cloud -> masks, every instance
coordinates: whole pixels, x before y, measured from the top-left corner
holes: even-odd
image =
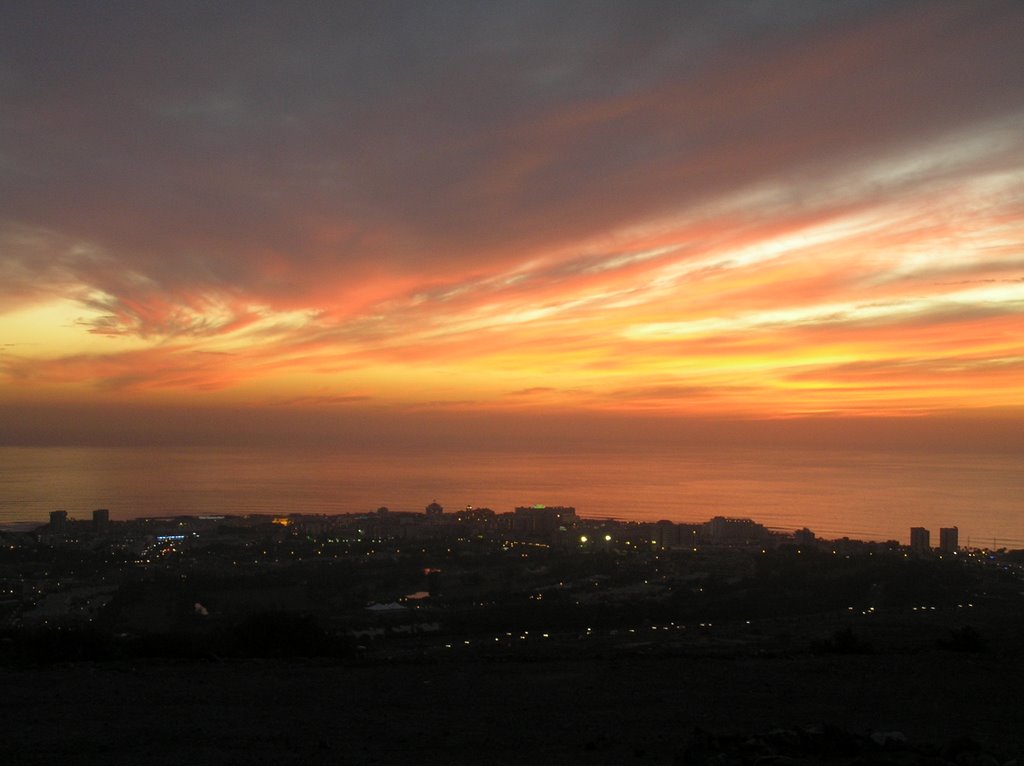
[[[98,389],[111,391],[157,389],[164,388],[213,391],[230,386],[237,378],[238,372],[233,365],[226,365],[214,356],[195,354],[180,348],[161,348],[107,355],[74,355],[43,360],[10,355],[0,361],[0,373],[12,381],[33,385],[78,384],[85,380]]]
[[[328,395],[315,395],[296,397],[285,399],[275,399],[263,403],[267,406],[290,408],[291,407],[311,407],[346,405],[371,401],[373,397],[360,394],[332,394]]]
[[[344,8],[321,17],[253,5],[243,23],[220,11],[150,9],[102,19],[51,7],[45,26],[28,11],[8,29],[14,85],[8,88],[15,163],[27,171],[13,177],[14,218],[45,222],[72,237],[94,243],[169,290],[182,283],[237,284],[269,301],[308,297],[312,285],[340,271],[363,279],[380,257],[396,269],[437,275],[476,262],[482,251],[509,263],[515,253],[589,236],[595,216],[613,227],[782,174],[817,172],[869,149],[892,148],[987,117],[1020,92],[1019,78],[1011,75],[1020,14],[1004,3],[985,8],[917,7],[912,11],[864,5],[855,13],[783,3],[777,23],[755,13],[705,7],[689,12],[620,12],[608,7],[575,14],[569,5],[469,12],[459,5],[374,13]],[[958,60],[969,52],[981,89],[962,74]]]
[[[837,379],[835,392],[797,391],[792,373],[817,357],[830,370],[860,360],[905,380],[899,363],[930,365],[944,345],[965,358],[986,353],[994,365],[974,369],[1006,402],[1021,393],[996,362],[1020,356],[1020,342],[1008,329],[1022,314],[1024,16],[1017,2],[899,4],[864,1],[831,5],[782,1],[769,3],[574,4],[570,3],[290,6],[256,2],[241,8],[154,4],[82,9],[40,2],[13,10],[0,33],[0,196],[0,332],[20,355],[3,358],[4,386],[21,392],[36,384],[126,392],[235,392],[239,398],[300,404],[445,402],[641,407],[776,412],[947,407],[955,397],[919,378],[916,398],[863,400]],[[78,307],[59,336],[22,346],[17,313],[63,301]]]
[[[551,387],[539,386],[534,387],[508,392],[506,396],[513,397],[531,397],[540,394],[546,394],[557,390]]]

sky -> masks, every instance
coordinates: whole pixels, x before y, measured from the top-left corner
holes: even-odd
[[[6,442],[262,439],[377,433],[386,442],[572,435],[588,440],[678,433],[788,439],[965,440],[973,446],[1024,446],[1024,8],[1019,1],[514,2],[349,3],[47,2],[6,3],[0,11],[0,421]]]

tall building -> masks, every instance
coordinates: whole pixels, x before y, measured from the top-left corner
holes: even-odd
[[[959,547],[958,542],[958,527],[954,527],[948,528],[940,528],[939,533],[939,549],[945,553],[956,553]]]
[[[681,526],[669,520],[660,520],[653,525],[651,532],[651,542],[662,548],[676,547],[680,545],[681,530]]]
[[[920,527],[912,527],[910,530],[910,547],[912,552],[919,553],[927,553],[930,549],[930,533],[928,529]]]
[[[62,533],[66,531],[67,519],[68,515],[66,510],[56,510],[49,513],[49,531],[55,533]]]
[[[95,509],[92,515],[93,531],[98,534],[104,534],[108,530],[109,522],[109,509]]]

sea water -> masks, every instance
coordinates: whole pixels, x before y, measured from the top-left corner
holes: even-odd
[[[447,448],[427,451],[324,449],[120,447],[0,447],[0,524],[46,520],[50,510],[67,509],[72,517],[88,518],[94,508],[109,508],[113,519],[180,514],[332,514],[370,511],[384,505],[395,511],[419,511],[436,499],[450,512],[470,505],[504,512],[525,504],[573,505],[581,516],[644,521],[669,520],[699,523],[717,515],[747,517],[780,531],[808,527],[821,537],[908,541],[910,526],[931,528],[934,543],[940,527],[959,526],[961,545],[1024,548],[1024,456],[1013,454],[853,450],[843,451],[782,449],[597,449],[573,452],[532,452]]]

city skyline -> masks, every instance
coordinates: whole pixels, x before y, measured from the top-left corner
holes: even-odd
[[[525,449],[538,438],[675,439],[1019,449],[1024,441],[1024,45],[1024,9],[1016,2],[715,3],[666,4],[472,3],[342,5],[330,9],[255,3],[214,9],[197,4],[34,4],[4,9],[0,45],[0,401],[6,443],[260,441],[376,437],[385,444],[508,437]]]

